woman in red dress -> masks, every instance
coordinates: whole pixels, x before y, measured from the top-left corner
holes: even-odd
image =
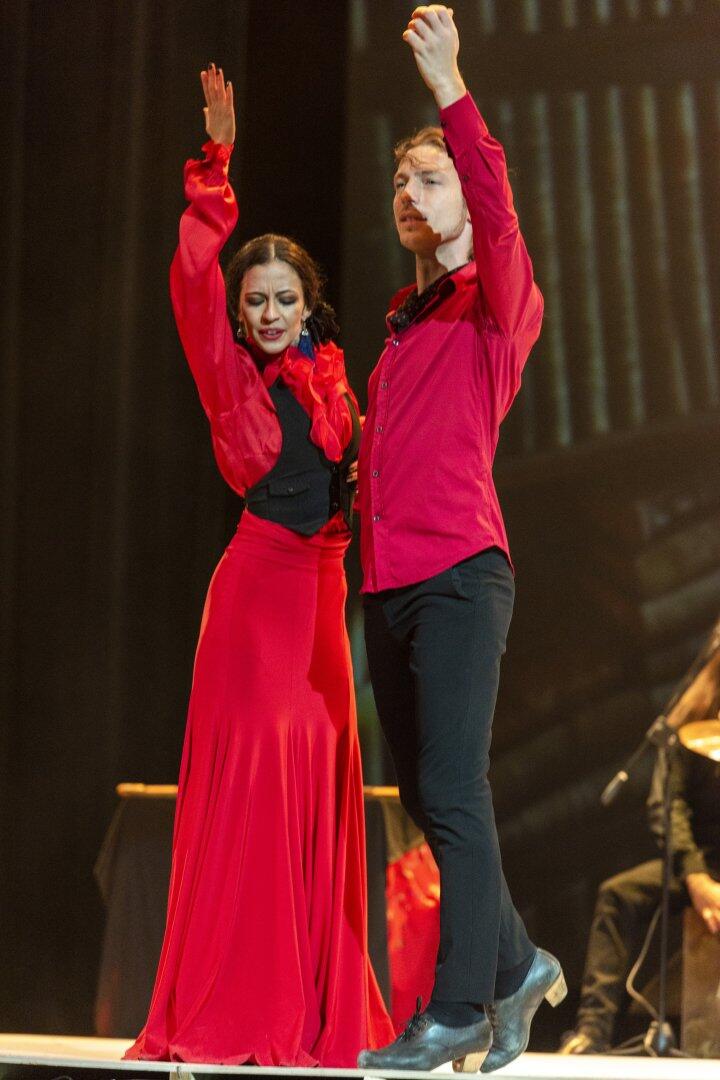
[[[205,159],[185,165],[185,193],[190,204],[181,218],[179,246],[171,267],[171,295],[180,336],[209,421],[217,461],[225,480],[247,501],[238,529],[213,575],[202,618],[179,781],[166,930],[148,1020],[126,1057],[231,1064],[354,1067],[360,1048],[385,1044],[393,1034],[368,958],[362,781],[349,646],[344,618],[346,587],[344,569],[359,431],[357,404],[346,379],[342,352],[327,338],[332,312],[321,300],[318,270],[303,248],[284,237],[263,236],[242,247],[228,270],[229,311],[240,327],[235,336],[226,311],[226,288],[217,258],[238,218],[228,170],[235,129],[231,86],[213,65],[201,75],[206,101]]]

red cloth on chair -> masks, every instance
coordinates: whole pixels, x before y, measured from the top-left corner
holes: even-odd
[[[427,844],[423,843],[407,852],[387,866],[386,889],[388,928],[388,949],[391,981],[392,1019],[397,1032],[402,1030],[415,1009],[417,995],[421,995],[425,1004],[429,1001],[433,985],[435,965],[439,941],[439,909],[440,889],[438,869]]]

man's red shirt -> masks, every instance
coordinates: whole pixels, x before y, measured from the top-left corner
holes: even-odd
[[[426,312],[401,332],[390,331],[383,353],[369,380],[369,400],[360,453],[358,509],[361,513],[361,553],[364,576],[362,591],[370,593],[419,582],[492,545],[508,553],[508,542],[491,472],[501,424],[520,386],[522,369],[541,328],[543,304],[514,209],[503,149],[490,134],[469,93],[439,113],[447,147],[457,169],[472,223],[474,261],[452,273],[442,284]],[[404,289],[392,300],[391,315],[412,289]]]

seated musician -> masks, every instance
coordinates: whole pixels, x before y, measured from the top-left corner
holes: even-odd
[[[625,1003],[626,978],[640,951],[654,914],[660,904],[662,883],[662,858],[657,858],[618,874],[601,884],[591,927],[575,1029],[565,1036],[559,1052],[565,1054],[603,1053],[613,1047],[617,1015]],[[677,912],[692,904],[711,934],[720,934],[720,761],[680,745],[672,755],[670,770],[672,873],[669,910]],[[716,715],[720,706],[720,649],[712,657],[670,713],[669,722],[675,726]],[[654,771],[647,805],[650,827],[660,847],[664,847],[662,774],[658,764]]]

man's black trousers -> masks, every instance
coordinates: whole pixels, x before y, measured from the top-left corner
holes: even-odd
[[[433,994],[435,1001],[488,1003],[516,992],[536,954],[513,904],[503,875],[488,774],[491,729],[499,679],[499,670],[513,607],[514,581],[506,557],[492,547],[423,582],[365,596],[365,631],[370,675],[381,724],[393,757],[403,806],[425,834],[439,868],[441,885],[440,938]]]

